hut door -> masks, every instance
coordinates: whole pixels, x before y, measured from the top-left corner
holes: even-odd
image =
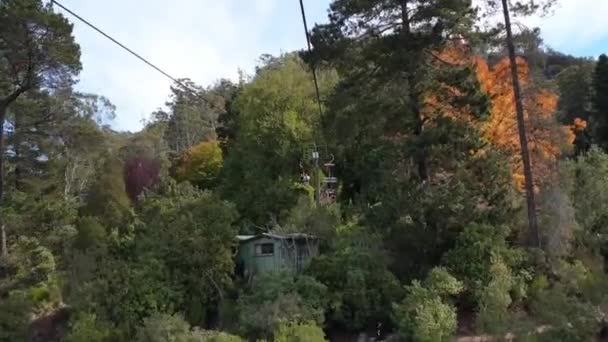
[[[308,251],[306,247],[301,245],[297,244],[296,251],[296,269],[298,272],[302,271],[305,265],[306,259],[308,255]]]

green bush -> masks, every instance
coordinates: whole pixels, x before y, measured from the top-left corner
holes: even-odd
[[[479,297],[479,309],[476,322],[477,329],[481,332],[488,333],[496,335],[506,333],[511,319],[509,308],[512,302],[510,291],[512,289],[514,282],[511,271],[500,259],[494,258],[492,266],[490,270],[491,275],[491,279],[488,285],[480,291]]]
[[[179,315],[156,314],[144,319],[143,325],[138,329],[136,341],[141,342],[185,342],[191,340],[191,329],[189,324]]]
[[[563,286],[558,284],[550,288],[541,291],[532,303],[532,311],[534,316],[542,322],[552,327],[547,333],[539,335],[541,341],[575,342],[592,341],[599,330],[599,319],[601,314],[596,305],[582,301],[575,297],[568,295],[568,290]]]
[[[192,338],[187,342],[245,342],[245,340],[238,336],[232,335],[223,332],[215,331],[196,330],[196,328],[192,333]]]
[[[284,294],[279,294],[276,299],[255,304],[251,302],[242,306],[240,317],[241,328],[246,336],[259,337],[269,337],[283,322],[294,322],[294,323],[311,320],[317,322],[323,322],[323,311],[314,309],[306,305],[305,301],[296,293],[288,293]]]
[[[110,330],[106,323],[100,322],[94,314],[80,314],[70,325],[70,331],[66,338],[66,342],[98,342],[109,341],[110,334]]]
[[[101,247],[105,246],[106,234],[107,236],[106,229],[96,218],[86,216],[78,219],[77,224],[77,233],[73,242],[73,247],[81,252],[90,248]]]
[[[302,275],[298,276],[288,273],[262,274],[256,278],[251,288],[243,294],[239,300],[239,320],[241,329],[244,335],[252,337],[269,337],[277,330],[280,325],[286,323],[297,323],[311,321],[321,324],[324,320],[324,311],[326,306],[327,288],[313,278]]]
[[[597,275],[583,265],[580,261],[569,262],[561,261],[556,272],[559,279],[549,286],[547,282],[540,280],[536,281],[531,299],[531,307],[533,316],[544,324],[551,326],[548,332],[539,336],[542,341],[591,341],[599,330],[603,314],[600,309],[606,302],[605,290],[606,286],[604,275]]]
[[[245,342],[242,338],[222,332],[216,331],[201,330],[196,328],[192,330],[188,323],[179,315],[157,314],[145,319],[143,326],[138,329],[137,337],[136,341],[141,342]]]
[[[353,331],[363,330],[372,322],[386,322],[390,320],[391,304],[400,299],[402,292],[398,281],[388,268],[388,259],[379,236],[371,234],[361,226],[354,224],[348,224],[339,227],[332,252],[316,257],[310,265],[306,272],[325,285],[328,289],[329,308],[327,313],[328,319]]]
[[[581,229],[576,232],[577,244],[591,252],[604,257],[608,256],[608,251],[605,246],[608,241],[608,217],[605,204],[608,200],[608,154],[597,148],[593,148],[584,156],[564,162],[561,169],[562,173],[561,183],[563,188],[567,191],[574,207],[576,221]]]
[[[32,308],[32,303],[23,293],[19,292],[10,294],[8,298],[4,298],[0,300],[0,342],[25,341],[29,320],[29,314]]]
[[[310,322],[305,323],[295,324],[285,324],[281,325],[275,333],[274,342],[326,342],[325,334],[322,329],[315,324]]]
[[[411,286],[406,287],[407,295],[403,302],[394,306],[394,319],[400,334],[406,339],[418,342],[433,342],[450,341],[457,328],[457,316],[455,307],[449,301],[449,297],[460,293],[463,289],[463,285],[443,268],[435,268],[430,273],[424,283],[413,281]]]
[[[506,227],[497,227],[486,225],[471,225],[460,234],[455,247],[444,256],[443,261],[449,271],[464,282],[464,284],[469,294],[473,295],[472,302],[478,302],[479,298],[475,295],[483,292],[483,290],[492,279],[492,261],[494,257],[498,257],[502,259],[506,266],[513,267],[522,262],[523,256],[522,252],[508,247],[506,241],[509,231]]]

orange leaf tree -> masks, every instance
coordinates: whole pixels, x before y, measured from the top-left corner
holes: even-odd
[[[531,82],[528,66],[524,59],[518,58],[519,79],[524,89],[524,106],[527,135],[531,158],[533,172],[535,176],[535,190],[555,178],[556,164],[565,149],[572,145],[575,136],[570,127],[558,125],[554,117],[557,108],[558,96],[550,90],[539,86]],[[482,58],[476,58],[479,79],[485,92],[491,97],[491,116],[482,129],[485,136],[492,144],[506,153],[510,157],[514,180],[517,187],[523,190],[524,186],[524,178],[515,110],[515,104],[511,82],[510,67],[508,58],[503,59],[492,68]]]
[[[436,53],[437,59],[442,63],[457,65],[473,64],[476,69],[477,77],[483,90],[490,99],[490,117],[479,127],[487,141],[506,154],[509,158],[515,184],[518,189],[523,191],[525,183],[517,123],[509,59],[505,57],[492,67],[482,57],[470,55],[464,46],[454,46]],[[576,131],[587,125],[584,120],[578,119],[573,127],[559,125],[554,116],[557,110],[558,96],[553,91],[532,82],[528,65],[524,59],[518,57],[517,61],[520,82],[524,90],[524,98],[525,122],[533,172],[535,176],[535,190],[555,178],[557,161],[564,151],[571,147],[574,142]],[[451,117],[473,123],[468,118],[467,108],[453,108],[446,98],[438,95],[438,93],[426,93],[425,113],[439,108],[444,112],[450,112]],[[459,96],[455,92],[452,96]]]

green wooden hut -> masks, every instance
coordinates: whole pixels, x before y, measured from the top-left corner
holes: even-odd
[[[303,270],[313,257],[318,254],[318,239],[312,236],[305,234],[286,234],[262,233],[255,235],[241,235],[237,236],[239,244],[237,255],[237,268],[238,272],[247,277],[260,273],[286,271],[290,271],[299,272]]]

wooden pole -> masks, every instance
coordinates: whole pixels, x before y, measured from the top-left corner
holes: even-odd
[[[524,171],[527,208],[529,243],[533,246],[540,247],[540,238],[537,220],[533,177],[526,133],[524,112],[521,88],[518,76],[518,67],[516,57],[509,11],[508,0],[502,0],[503,11],[507,36],[506,42],[508,51],[511,69],[513,88],[516,107],[517,123]]]

